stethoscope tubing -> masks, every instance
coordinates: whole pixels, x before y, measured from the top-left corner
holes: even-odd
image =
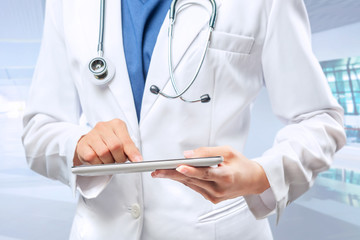
[[[169,15],[168,42],[168,65],[170,78],[172,86],[175,92],[175,95],[169,95],[160,90],[157,86],[153,85],[151,86],[150,91],[155,94],[159,94],[164,97],[171,99],[180,98],[182,101],[190,103],[199,102],[209,102],[211,97],[207,94],[202,95],[199,99],[192,100],[186,99],[183,95],[191,88],[199,74],[205,59],[210,43],[211,35],[215,25],[217,12],[216,4],[215,0],[209,0],[212,7],[212,11],[209,23],[209,28],[206,42],[201,57],[201,59],[191,80],[181,92],[177,85],[174,73],[172,61],[172,50],[173,30],[177,14],[176,7],[178,0],[173,0],[170,6]],[[104,54],[103,41],[104,37],[105,15],[105,0],[100,0],[100,11],[99,32],[99,36],[97,50],[97,56],[89,62],[88,68],[92,74],[91,80],[93,81],[95,85],[102,86],[106,85],[114,77],[115,73],[111,63],[103,58]],[[179,12],[184,7],[191,4],[187,3],[179,8]],[[194,1],[193,4],[204,6]]]
[[[211,17],[209,21],[209,27],[207,39],[201,58],[194,75],[192,79],[184,89],[180,92],[177,86],[174,74],[172,60],[172,50],[173,28],[175,23],[176,17],[176,4],[178,0],[174,0],[171,4],[169,15],[168,43],[168,61],[169,73],[172,86],[175,92],[175,95],[170,95],[163,92],[158,89],[155,85],[151,86],[157,89],[157,91],[151,91],[156,94],[159,94],[164,97],[171,99],[179,98],[185,102],[191,103],[198,102],[207,102],[211,100],[208,94],[204,94],[198,99],[192,100],[186,99],[183,95],[188,91],[195,81],[199,74],[201,68],[204,62],[206,54],[208,50],[210,43],[211,35],[215,25],[217,11],[216,13],[216,4],[214,0],[210,0],[212,7],[212,12]],[[202,6],[198,3],[193,3],[196,4]],[[188,5],[189,3],[185,4]]]
[[[169,35],[168,44],[168,52],[169,50],[168,60],[170,79],[173,87],[175,91],[176,95],[172,96],[164,93],[163,91],[159,92],[162,96],[173,99],[176,98],[180,97],[183,101],[192,103],[201,101],[201,99],[193,100],[189,100],[183,97],[182,95],[189,90],[190,87],[192,86],[196,79],[204,62],[205,58],[210,42],[211,34],[213,30],[214,29],[210,27],[208,31],[208,35],[206,44],[202,53],[201,60],[198,65],[194,75],[192,79],[184,89],[180,92],[177,86],[176,81],[174,75],[172,60],[172,41],[173,23],[170,23]]]
[[[105,22],[104,24],[105,8],[105,0],[100,0],[100,15],[99,30],[99,34],[98,45],[97,49],[98,55],[99,57],[103,57],[103,51],[104,53],[103,46],[104,30]]]

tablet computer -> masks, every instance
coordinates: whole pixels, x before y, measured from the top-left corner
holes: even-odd
[[[219,156],[215,157],[191,158],[176,159],[172,159],[152,161],[133,162],[119,163],[108,164],[92,165],[86,165],[76,166],[72,167],[72,173],[83,176],[96,176],[118,174],[123,173],[146,172],[154,171],[158,169],[175,169],[181,165],[187,165],[197,167],[207,167],[217,165],[223,161],[223,157]]]

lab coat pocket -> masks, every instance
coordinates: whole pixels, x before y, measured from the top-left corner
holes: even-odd
[[[239,212],[247,206],[245,201],[243,198],[239,198],[239,199],[229,204],[219,208],[207,213],[202,215],[198,218],[198,222],[200,223],[204,223],[208,222],[215,221],[222,219],[232,214],[238,213]]]
[[[209,45],[209,49],[213,49],[223,51],[249,55],[251,52],[255,39],[252,37],[241,35],[232,34],[224,32],[213,31],[212,33],[210,47]]]

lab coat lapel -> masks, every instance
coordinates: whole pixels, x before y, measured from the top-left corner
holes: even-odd
[[[138,123],[132,92],[131,86],[128,73],[125,59],[125,55],[123,47],[122,25],[121,20],[121,2],[116,0],[111,1],[107,1],[106,6],[104,40],[104,47],[105,57],[112,61],[115,66],[116,70],[115,78],[108,85],[114,97],[120,106],[126,117],[126,121],[134,134],[138,135]]]
[[[176,68],[189,47],[199,34],[203,30],[207,29],[210,16],[207,14],[199,14],[199,10],[205,13],[203,9],[193,4],[192,0],[184,0],[177,3],[176,9],[184,9],[178,12],[174,28],[172,54],[173,68],[176,74]],[[156,44],[154,48],[145,86],[142,105],[140,126],[142,121],[143,122],[154,103],[160,96],[152,94],[150,91],[150,86],[155,85],[162,89],[169,82],[170,78],[168,64],[168,36],[169,12],[164,21],[159,33]],[[208,0],[203,0],[199,2],[207,7],[211,13],[211,6]],[[216,0],[218,10],[221,4],[221,0]]]
[[[114,77],[107,86],[110,90],[109,93],[112,94],[120,108],[123,112],[126,119],[121,119],[126,122],[130,132],[138,136],[139,131],[137,117],[133,99],[131,86],[128,73],[124,54],[122,33],[121,12],[121,1],[115,0],[107,0],[105,8],[104,39],[104,57],[110,61],[114,65],[116,72]],[[82,14],[82,19],[83,33],[87,41],[86,43],[90,53],[87,61],[96,56],[99,30],[98,25],[99,25],[100,9],[100,2],[96,1],[81,1],[82,5],[80,9],[87,9],[86,14]]]

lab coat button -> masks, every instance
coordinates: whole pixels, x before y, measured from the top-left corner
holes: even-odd
[[[141,210],[139,204],[133,204],[131,207],[131,214],[134,219],[135,219],[139,218],[141,214]]]

